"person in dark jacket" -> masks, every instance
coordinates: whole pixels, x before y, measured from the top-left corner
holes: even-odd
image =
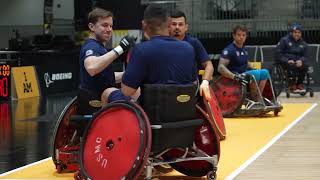
[[[305,88],[303,84],[304,79],[308,68],[307,63],[307,44],[302,38],[302,25],[295,23],[291,27],[291,32],[287,35],[281,39],[277,45],[276,51],[277,55],[277,59],[281,64],[287,71],[289,80],[289,90],[296,92],[305,92]]]

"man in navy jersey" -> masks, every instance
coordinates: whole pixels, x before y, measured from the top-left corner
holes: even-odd
[[[297,23],[293,23],[290,33],[284,37],[282,37],[277,46],[276,50],[277,56],[278,54],[278,59],[282,66],[288,71],[289,83],[289,89],[295,92],[306,92],[303,82],[308,69],[307,60],[307,44],[302,38],[302,26]]]
[[[138,89],[140,87],[144,84],[190,84],[195,82],[197,78],[195,55],[193,47],[188,43],[183,41],[179,41],[169,36],[168,26],[169,20],[167,11],[163,8],[156,5],[149,5],[144,12],[144,18],[142,22],[144,32],[150,39],[135,46],[132,50],[130,59],[126,70],[122,78],[121,91],[114,88],[109,88],[108,102],[123,99],[126,97],[134,95]]]
[[[219,63],[218,71],[221,75],[231,79],[234,79],[242,83],[249,83],[245,75],[245,74],[249,74],[254,76],[259,86],[260,92],[263,92],[266,83],[270,76],[268,70],[264,69],[258,70],[250,70],[250,67],[248,65],[248,52],[244,45],[247,35],[247,31],[248,31],[246,27],[241,25],[237,25],[233,30],[233,42],[228,45],[222,52]],[[252,95],[254,100],[257,100],[257,93],[253,93],[256,95]],[[252,90],[255,86],[252,82],[250,87]]]
[[[214,69],[211,61],[205,49],[201,43],[197,38],[187,35],[186,32],[188,31],[188,27],[186,15],[185,16],[184,12],[177,10],[173,10],[170,15],[171,19],[169,28],[169,32],[170,36],[175,37],[176,39],[185,41],[191,44],[195,50],[196,60],[199,66],[200,64],[204,70],[204,74],[202,77],[202,81],[200,87],[200,95],[204,94],[204,96],[208,99],[212,98],[211,97],[209,89],[209,81],[211,80],[213,73]]]
[[[88,25],[90,33],[89,37],[82,46],[80,52],[80,92],[85,91],[90,92],[90,94],[96,97],[101,97],[102,102],[107,100],[103,98],[102,94],[105,89],[114,86],[116,77],[111,64],[116,58],[133,46],[135,42],[134,38],[127,36],[121,40],[119,45],[109,52],[105,47],[106,43],[110,40],[112,36],[113,24],[113,14],[110,12],[100,8],[96,8],[90,12],[88,16]],[[121,79],[122,74],[117,74],[117,79]],[[81,93],[78,94],[81,96]]]

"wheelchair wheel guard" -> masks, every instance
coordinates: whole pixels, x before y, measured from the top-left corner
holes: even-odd
[[[68,104],[64,109],[61,114],[56,124],[56,126],[54,130],[52,144],[52,158],[58,172],[60,173],[63,169],[67,168],[67,170],[75,171],[75,170],[79,169],[77,156],[76,158],[75,156],[74,162],[70,162],[67,163],[72,163],[77,164],[76,167],[71,167],[71,169],[68,169],[67,164],[63,164],[63,162],[58,159],[57,154],[58,152],[61,148],[66,150],[66,151],[70,151],[79,150],[79,145],[80,141],[79,139],[75,139],[74,135],[76,130],[76,128],[70,124],[69,124],[71,116],[76,114],[77,112],[77,97],[74,97]],[[73,144],[69,147],[72,149],[68,149],[68,144],[69,146],[71,142]],[[67,161],[70,161],[70,158],[66,158],[69,160]],[[70,153],[66,152],[66,155]]]
[[[246,87],[241,85],[237,81],[221,76],[215,80],[212,84],[211,86],[216,96],[221,112],[224,117],[232,115],[233,113],[234,112],[240,108],[244,101],[246,96],[245,97]]]
[[[128,179],[136,179],[143,169],[149,155],[151,147],[151,129],[148,118],[142,109],[137,105],[133,103],[124,101],[118,101],[108,105],[99,111],[94,117],[85,131],[81,144],[80,157],[81,174],[86,178],[98,180],[118,180],[123,178]]]
[[[197,110],[200,118],[204,119],[204,124],[195,130],[195,134],[194,145],[203,152],[207,155],[212,157],[215,156],[217,157],[216,161],[218,162],[220,155],[220,140],[210,120],[204,110],[197,106]],[[214,169],[216,169],[213,164],[207,161],[191,160],[192,161],[187,161],[175,163],[170,164],[171,167],[183,174],[190,176],[200,177],[206,175]],[[177,158],[181,157],[185,154],[185,150],[179,149],[172,149],[162,155],[163,158],[168,160]],[[195,155],[188,153],[186,157],[195,157]]]
[[[219,107],[218,102],[216,98],[215,94],[212,89],[213,88],[210,88],[210,92],[211,96],[212,97],[210,101],[207,101],[204,97],[203,99],[204,105],[205,103],[205,108],[210,120],[211,120],[212,124],[220,138],[220,140],[221,140],[225,139],[226,135],[226,131],[224,122],[223,117],[221,113],[221,111]]]

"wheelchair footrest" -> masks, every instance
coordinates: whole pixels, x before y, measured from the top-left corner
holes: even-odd
[[[194,119],[192,120],[188,120],[176,122],[164,123],[157,125],[151,125],[152,129],[152,146],[151,151],[155,153],[157,153],[165,150],[169,148],[182,148],[191,147],[193,143],[194,139],[195,129],[202,125],[203,121],[202,119]]]

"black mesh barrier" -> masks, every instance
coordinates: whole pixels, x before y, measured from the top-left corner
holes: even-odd
[[[246,47],[248,51],[249,61],[252,62],[258,61],[257,57],[256,56],[256,55],[258,51],[258,46],[246,46]]]
[[[275,61],[274,50],[275,50],[275,46],[261,46],[260,49],[262,60],[263,60],[262,67],[267,69],[271,69]]]
[[[318,51],[319,45],[309,45],[307,49],[307,62],[309,66],[309,71],[314,82],[314,84],[317,84],[317,82],[320,82],[320,73],[319,62],[317,62],[319,54],[318,55]]]

